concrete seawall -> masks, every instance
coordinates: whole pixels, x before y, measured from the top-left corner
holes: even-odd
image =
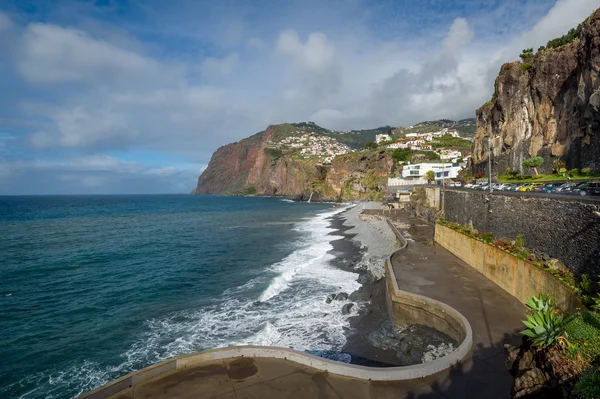
[[[124,397],[136,387],[173,374],[179,370],[219,360],[238,358],[244,357],[278,359],[283,362],[293,362],[320,371],[366,381],[409,381],[437,375],[448,370],[453,366],[469,358],[473,344],[473,334],[470,324],[464,316],[451,307],[433,299],[404,291],[399,288],[392,268],[390,255],[386,261],[386,281],[388,312],[393,322],[400,326],[407,326],[411,324],[422,324],[435,328],[457,340],[460,344],[452,353],[430,362],[408,366],[381,368],[361,366],[333,361],[288,348],[247,346],[213,349],[193,354],[176,357],[131,373],[83,395],[79,398],[101,399],[113,396]],[[405,250],[407,243],[399,232],[388,220],[388,224],[394,233],[401,247],[398,251]]]
[[[435,231],[435,241],[440,245],[491,280],[524,304],[530,296],[536,296],[540,294],[552,294],[556,301],[558,307],[567,312],[575,312],[577,308],[581,309],[584,307],[571,288],[546,271],[524,260],[515,257],[500,249],[469,237],[448,227],[437,224]]]

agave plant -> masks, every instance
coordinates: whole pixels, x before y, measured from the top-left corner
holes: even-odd
[[[555,301],[551,294],[545,296],[541,293],[536,297],[534,296],[529,298],[525,304],[528,309],[533,312],[536,311],[543,313],[546,313],[554,309],[555,305]]]
[[[540,347],[551,347],[555,345],[562,332],[563,317],[556,314],[554,310],[550,309],[546,311],[538,310],[532,310],[532,315],[528,315],[526,320],[522,321],[527,328],[520,333],[529,337],[533,340],[534,344]]]

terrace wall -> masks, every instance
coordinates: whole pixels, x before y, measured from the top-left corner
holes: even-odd
[[[596,280],[600,274],[600,218],[595,212],[600,211],[600,200],[575,197],[553,197],[538,195],[517,195],[501,192],[490,194],[482,191],[446,190],[444,201],[444,217],[449,221],[464,224],[471,222],[479,232],[491,232],[495,237],[513,240],[520,234],[524,237],[526,247],[558,259],[578,275],[587,274]]]

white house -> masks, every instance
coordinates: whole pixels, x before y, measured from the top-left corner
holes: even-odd
[[[450,150],[442,149],[439,154],[441,160],[451,160],[463,157],[460,151]]]
[[[410,146],[406,143],[398,142],[394,143],[393,143],[386,146],[386,148],[393,149],[400,149],[407,148]]]
[[[390,141],[392,140],[391,136],[388,134],[377,134],[375,139],[377,144],[380,144],[381,142]]]
[[[402,173],[402,177],[406,179],[421,179],[425,178],[426,174],[430,170],[434,172],[436,180],[457,178],[459,172],[462,168],[456,164],[446,163],[422,163],[418,164],[404,165]]]

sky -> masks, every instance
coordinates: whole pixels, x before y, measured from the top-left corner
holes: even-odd
[[[408,0],[288,0],[284,1],[124,0],[0,0],[0,195],[189,193],[218,147],[254,134],[275,123],[311,121],[330,129],[362,129],[388,125],[405,126],[425,120],[474,118],[476,109],[492,96],[494,81],[502,63],[515,61],[522,48],[536,48],[582,22],[598,5],[597,0]]]

